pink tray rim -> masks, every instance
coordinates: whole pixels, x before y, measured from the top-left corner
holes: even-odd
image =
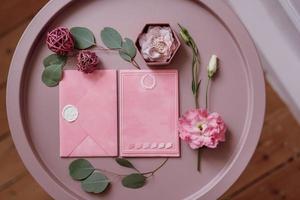
[[[220,173],[203,188],[190,196],[186,199],[216,199],[220,196],[236,181],[247,165],[255,150],[257,144],[259,140],[264,118],[265,110],[265,86],[262,68],[257,51],[253,42],[246,29],[231,9],[224,1],[198,0],[215,13],[217,18],[224,22],[224,25],[234,37],[246,64],[248,67],[248,72],[250,79],[250,96],[252,99],[250,107],[252,112],[248,115],[250,120],[246,123],[246,128],[253,134],[249,134],[240,141],[243,147],[239,151],[232,160],[226,172]],[[24,68],[36,39],[48,23],[59,11],[72,2],[72,0],[52,0],[44,6],[31,22],[23,34],[18,44],[12,60],[9,72],[7,84],[7,95],[6,99],[9,124],[14,143],[25,165],[32,175],[51,196],[55,199],[67,200],[72,199],[82,199],[60,183],[60,182],[54,178],[41,161],[39,157],[34,151],[32,146],[27,137],[25,125],[22,118],[22,92],[24,88],[22,84]]]

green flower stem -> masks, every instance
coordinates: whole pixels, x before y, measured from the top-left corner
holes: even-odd
[[[201,107],[199,106],[198,97],[198,93],[196,93],[195,95],[194,93],[195,106],[197,108]]]
[[[211,78],[208,77],[207,83],[206,85],[206,89],[205,104],[205,108],[208,109],[208,95],[209,87],[211,79]],[[201,148],[199,148],[198,151],[198,157],[197,155],[198,159],[197,165],[197,169],[200,173],[200,165],[201,159],[200,161],[201,157]]]
[[[210,80],[212,79],[208,78],[206,88],[206,101],[205,108],[208,109],[208,93],[210,82]]]
[[[200,85],[199,79],[198,81],[199,73],[199,64],[200,66],[199,52],[197,46],[194,41],[193,38],[190,38],[190,45],[193,51],[193,67],[192,65],[193,79],[194,83],[197,84],[197,88],[194,94],[195,103],[195,107],[197,108],[201,107],[199,105],[198,97],[199,93],[199,89],[198,82]],[[201,163],[201,149],[199,148],[197,152],[197,169],[200,173]]]
[[[201,162],[201,150],[199,147],[198,151],[198,155],[197,158],[198,156],[197,163],[197,169],[200,173],[201,167],[200,162],[201,164],[200,160]]]
[[[192,63],[192,91],[194,98],[195,104],[195,106],[198,110],[199,106],[198,96],[199,94],[199,89],[201,81],[200,79],[199,81],[199,72],[200,60],[199,51],[195,42],[191,35],[189,34],[188,30],[179,24],[178,25],[180,28],[180,35],[186,44],[186,45],[192,49],[193,56]],[[200,160],[201,152],[200,148],[198,149],[197,170],[200,171]]]
[[[193,54],[192,70],[192,74],[193,82],[194,86],[192,87],[196,88],[194,92],[193,90],[193,93],[195,101],[195,107],[198,108],[200,107],[199,104],[198,98],[199,94],[199,64],[200,66],[199,52],[196,44],[192,37],[190,37],[190,40],[188,46],[190,46],[192,50]]]
[[[199,71],[199,61],[197,57],[197,53],[196,55],[194,49],[193,51],[193,62],[192,71],[193,81],[194,87],[196,87],[197,88],[195,92],[193,92],[195,103],[195,107],[197,108],[201,107],[199,105],[198,97],[199,95],[199,90],[198,86],[199,87],[198,83],[199,83],[198,77]]]

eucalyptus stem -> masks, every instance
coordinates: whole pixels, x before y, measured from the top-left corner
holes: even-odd
[[[142,172],[135,167],[132,168],[137,172],[140,173]]]
[[[110,171],[102,169],[96,168],[95,170],[102,172],[108,173],[113,175],[123,177],[128,175],[125,174],[120,174]]]
[[[152,174],[149,176],[153,176],[156,171],[157,171],[164,166],[167,162],[169,158],[166,158],[157,168],[151,171],[142,173],[143,175]]]
[[[93,45],[92,48],[98,50],[102,50],[109,51],[118,50],[116,49],[112,49],[104,47],[100,45],[96,45],[98,44],[94,42],[90,42],[91,45]]]
[[[142,172],[138,170],[138,169],[134,167],[133,169],[140,174],[145,175],[151,174],[150,175],[149,177],[153,176],[156,172],[166,164],[169,158],[166,158],[158,167],[151,171],[146,172]],[[106,173],[121,177],[124,177],[129,175],[127,174],[121,174],[107,170],[102,169],[98,168],[95,169],[95,170]]]
[[[106,48],[100,45],[98,45],[93,48],[95,50],[108,51],[115,51],[118,49],[112,49]]]
[[[133,58],[131,62],[133,65],[133,66],[140,70],[141,68],[138,64]]]

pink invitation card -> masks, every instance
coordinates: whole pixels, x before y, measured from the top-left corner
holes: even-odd
[[[118,156],[117,123],[117,89],[116,70],[97,70],[92,73],[87,74],[74,70],[65,70],[63,79],[59,85],[60,133],[60,157],[83,157],[106,156]]]
[[[178,77],[177,70],[121,70],[119,73],[119,112],[120,155],[126,157],[177,157],[180,155],[178,133],[177,129],[178,111]]]

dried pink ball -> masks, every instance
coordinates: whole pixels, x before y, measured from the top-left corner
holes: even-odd
[[[58,27],[56,28],[47,34],[47,38],[46,42],[49,49],[54,52],[61,55],[65,55],[74,50],[74,41],[70,32],[67,28],[63,27]]]
[[[97,65],[99,62],[99,60],[96,54],[96,53],[86,50],[82,50],[84,51],[80,51],[77,57],[77,69],[85,73],[90,73],[97,69]]]

